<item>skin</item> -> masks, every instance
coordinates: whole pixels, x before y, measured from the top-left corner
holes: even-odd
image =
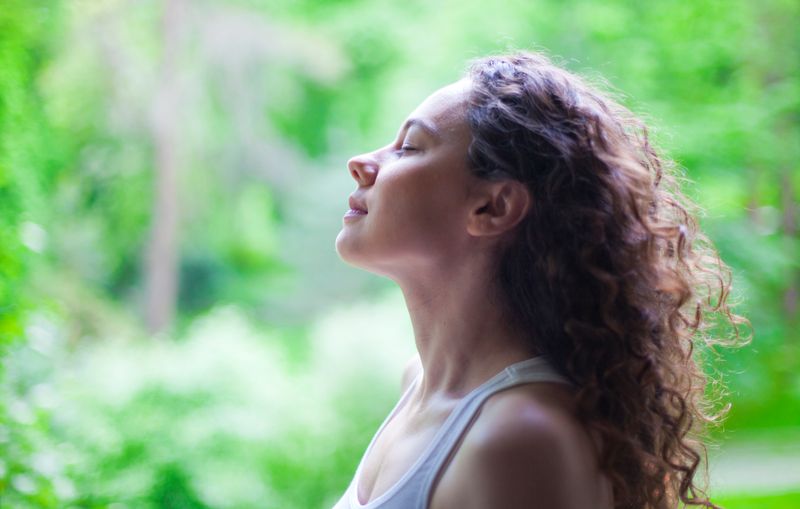
[[[512,181],[490,182],[472,176],[467,166],[466,154],[471,138],[464,112],[471,82],[462,80],[436,91],[411,113],[393,142],[350,160],[347,166],[358,186],[353,196],[366,204],[367,215],[346,218],[335,243],[338,254],[347,263],[393,279],[402,290],[411,320],[419,356],[411,360],[404,374],[405,385],[422,371],[421,381],[378,438],[365,462],[358,488],[359,501],[367,504],[388,490],[413,465],[450,412],[466,394],[509,365],[536,355],[520,331],[512,330],[503,319],[500,307],[490,299],[492,268],[499,246],[529,210],[531,197],[522,183]],[[537,508],[566,509],[611,507],[607,483],[597,469],[593,442],[574,416],[570,389],[561,384],[531,383],[503,391],[489,399],[440,474],[429,503],[431,509]],[[432,126],[436,133],[429,133],[422,125]]]

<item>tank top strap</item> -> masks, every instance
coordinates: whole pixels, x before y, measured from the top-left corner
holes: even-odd
[[[405,403],[414,387],[421,382],[423,374],[418,375],[408,388],[374,435],[359,463],[354,477],[342,498],[333,509],[425,509],[428,504],[433,484],[443,465],[467,429],[475,419],[482,404],[490,397],[498,392],[517,385],[533,382],[544,382],[571,383],[551,366],[544,357],[535,357],[510,365],[473,390],[462,399],[451,412],[437,431],[431,443],[416,462],[396,483],[380,496],[367,504],[361,504],[358,500],[357,489],[363,464],[378,437],[387,424]]]
[[[549,382],[571,384],[568,379],[556,371],[544,357],[538,356],[510,365],[466,396],[451,413],[442,426],[433,442],[433,447],[415,472],[420,488],[418,501],[414,507],[427,507],[432,487],[440,470],[466,431],[475,420],[482,405],[494,394],[518,385],[535,382]]]

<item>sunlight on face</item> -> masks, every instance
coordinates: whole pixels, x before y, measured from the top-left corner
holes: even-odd
[[[374,151],[354,157],[348,163],[348,167],[358,186],[352,196],[357,207],[365,212],[345,215],[343,227],[336,240],[336,250],[344,261],[367,270],[392,277],[405,271],[448,260],[463,247],[466,237],[465,225],[469,187],[474,179],[467,167],[467,150],[471,137],[465,114],[469,87],[468,80],[461,80],[434,92],[411,113],[393,142]]]

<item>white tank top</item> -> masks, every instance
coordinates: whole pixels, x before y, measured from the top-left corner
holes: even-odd
[[[333,509],[427,509],[433,484],[442,466],[484,402],[493,394],[517,385],[535,382],[555,382],[569,384],[568,380],[556,372],[544,358],[540,356],[512,364],[496,375],[470,392],[457,404],[418,459],[402,477],[383,494],[366,504],[361,504],[358,499],[357,488],[364,461],[370,452],[378,436],[389,422],[403,405],[420,379],[420,375],[412,382],[378,430],[364,453],[353,478],[345,493]]]

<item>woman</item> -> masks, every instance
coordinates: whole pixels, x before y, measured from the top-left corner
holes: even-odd
[[[628,111],[539,54],[521,53],[477,60],[465,78],[432,94],[409,116],[393,143],[350,160],[347,167],[358,184],[335,245],[343,261],[395,280],[405,296],[419,355],[406,367],[403,396],[374,437],[349,488],[334,509],[603,508],[675,508],[679,502],[714,508],[694,481],[703,448],[691,435],[706,418],[701,399],[706,381],[691,356],[708,314],[720,313],[735,326],[743,320],[728,310],[729,272],[699,231],[668,167],[649,143],[646,129]]]

